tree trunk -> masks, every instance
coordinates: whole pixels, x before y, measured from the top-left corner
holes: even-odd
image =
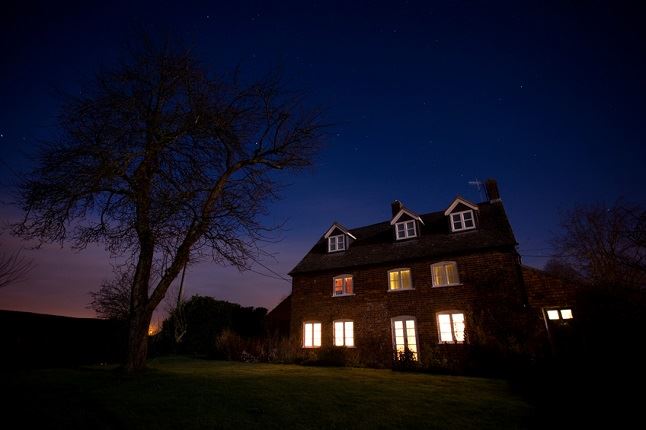
[[[148,345],[148,333],[149,327],[152,317],[152,312],[148,312],[145,308],[139,308],[132,313],[129,320],[128,331],[128,340],[126,360],[123,367],[127,373],[133,373],[144,369],[146,364]]]

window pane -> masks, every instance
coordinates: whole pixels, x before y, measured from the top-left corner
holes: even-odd
[[[393,290],[399,289],[400,285],[399,284],[399,277],[400,273],[397,271],[393,271],[389,273],[390,279],[390,289]]]
[[[344,236],[340,236],[336,239],[338,240],[337,249],[341,250],[345,249],[345,238]]]
[[[454,230],[461,230],[462,228],[462,223],[459,221],[455,222],[454,221],[453,226]]]
[[[395,328],[398,329],[403,329],[403,321],[395,321]]]
[[[335,288],[334,292],[336,296],[337,295],[343,294],[343,279],[341,278],[337,278],[334,280],[335,284]]]
[[[317,347],[321,346],[321,324],[319,323],[314,323],[313,326],[313,346]]]
[[[304,325],[304,346],[309,347],[313,346],[312,339],[312,324],[308,324],[310,323]]]
[[[463,213],[462,216],[466,224],[466,221],[472,221],[473,219],[473,213],[470,211]]]
[[[449,314],[439,314],[438,318],[440,333],[440,341],[445,342],[449,342],[453,341],[453,337],[451,327],[451,318]]]
[[[438,286],[438,285],[442,285],[442,267],[438,265],[434,266],[432,266],[433,276],[433,285]]]
[[[455,341],[460,342],[464,342],[464,333],[465,329],[464,318],[464,314],[460,313],[452,314],[453,325],[454,335]]]
[[[447,278],[447,269],[445,264],[440,264],[433,266],[433,271],[434,285],[438,286],[447,285],[449,282]]]
[[[448,280],[447,284],[457,284],[458,282],[457,268],[455,263],[450,263],[445,266],[446,267],[447,279]]]
[[[344,323],[345,335],[345,345],[348,346],[354,346],[353,337],[353,322],[349,321]]]
[[[563,309],[559,312],[561,312],[561,315],[562,319],[572,319],[573,317],[573,315],[571,309]]]
[[[345,293],[348,294],[352,294],[353,288],[353,282],[352,277],[346,277],[345,280]]]
[[[401,273],[401,282],[402,288],[406,288],[407,289],[412,288],[410,272],[410,270],[402,270]]]
[[[335,251],[336,249],[336,240],[335,242],[334,238],[330,238],[329,241],[329,247],[330,251]]]
[[[334,325],[334,331],[335,345],[338,346],[342,346],[344,343],[343,322],[335,322]]]
[[[397,231],[403,235],[403,234],[405,231],[405,224],[403,223],[398,223],[397,226]]]
[[[410,237],[415,236],[415,228],[414,221],[410,221],[406,223],[407,232],[407,236]]]
[[[413,320],[407,320],[406,323],[407,328],[414,328],[415,326],[415,321]]]
[[[470,228],[474,227],[474,223],[473,220],[465,220],[464,222],[465,228]]]
[[[547,313],[549,319],[552,320],[558,320],[559,318],[559,312],[556,310],[548,310]]]

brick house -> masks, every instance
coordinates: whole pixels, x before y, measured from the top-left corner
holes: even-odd
[[[380,223],[351,229],[335,222],[290,273],[292,277],[290,343],[310,356],[329,347],[339,347],[354,355],[358,363],[376,366],[390,366],[395,352],[409,351],[413,358],[428,367],[462,370],[480,345],[498,345],[499,349],[523,349],[526,342],[522,334],[530,331],[547,341],[551,326],[568,323],[572,319],[573,289],[540,271],[522,266],[515,239],[494,180],[485,183],[488,200],[477,205],[458,196],[444,210],[420,215],[397,201],[392,203],[391,219]]]

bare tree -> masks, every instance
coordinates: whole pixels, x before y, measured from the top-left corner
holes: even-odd
[[[33,267],[33,262],[22,254],[21,249],[13,252],[4,252],[0,253],[0,288],[25,280],[28,273]]]
[[[115,278],[103,282],[97,291],[90,293],[91,301],[88,307],[96,312],[99,317],[105,319],[122,320],[124,321],[128,319],[129,315],[132,284],[132,271],[121,268],[115,270]]]
[[[565,215],[562,225],[562,233],[555,238],[554,243],[561,260],[561,265],[571,267],[587,281],[594,285],[608,287],[624,287],[632,289],[640,288],[646,286],[646,210],[638,205],[630,205],[620,201],[609,207],[601,205],[576,208]]]
[[[263,241],[272,228],[260,224],[259,217],[266,213],[266,201],[276,196],[277,186],[270,173],[277,169],[299,169],[310,165],[318,146],[322,128],[316,112],[304,109],[300,99],[286,96],[277,79],[269,78],[243,86],[237,77],[213,76],[187,51],[143,43],[144,47],[115,70],[99,74],[93,87],[65,103],[60,117],[61,137],[41,148],[36,169],[26,176],[19,186],[18,201],[25,214],[24,220],[14,226],[13,232],[21,237],[53,242],[70,242],[79,249],[96,242],[103,243],[113,255],[131,257],[135,267],[130,295],[128,351],[124,369],[129,372],[144,368],[147,355],[147,331],[154,311],[187,261],[207,256],[218,262],[246,269],[261,255]],[[151,274],[159,273],[159,279],[152,283]],[[168,262],[162,272],[160,261]]]

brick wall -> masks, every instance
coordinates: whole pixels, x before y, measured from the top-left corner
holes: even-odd
[[[517,256],[514,251],[493,251],[443,259],[447,261],[456,261],[461,285],[442,287],[432,287],[431,264],[444,260],[427,260],[398,265],[383,265],[312,274],[299,274],[293,278],[292,299],[291,340],[294,347],[302,346],[303,321],[316,321],[322,323],[322,347],[333,345],[333,320],[346,319],[354,321],[356,351],[362,362],[377,365],[390,366],[392,349],[391,318],[404,315],[416,317],[420,359],[426,366],[457,368],[474,342],[463,344],[440,344],[436,316],[439,311],[462,311],[466,318],[467,339],[475,339],[475,329],[487,331],[487,324],[476,319],[474,309],[488,301],[493,302],[492,306],[496,306],[496,293],[504,293],[519,305],[523,299],[522,285]],[[388,291],[388,271],[397,268],[410,268],[414,290]],[[333,297],[333,276],[352,273],[354,286],[354,295]]]

